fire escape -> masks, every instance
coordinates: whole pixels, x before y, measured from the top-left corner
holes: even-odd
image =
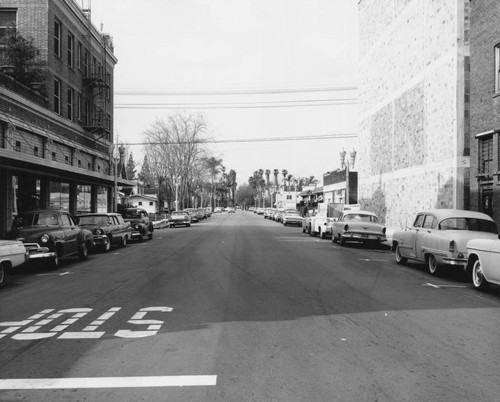
[[[85,47],[83,58],[83,93],[85,98],[83,102],[82,125],[83,129],[97,137],[96,140],[103,139],[108,141],[112,141],[111,92],[111,74],[107,70],[107,50],[112,48],[111,38],[107,35],[100,35],[96,38],[92,33],[91,10],[89,8],[83,10],[87,21],[87,31],[84,37]],[[98,55],[94,53],[93,41],[96,41],[99,49]]]

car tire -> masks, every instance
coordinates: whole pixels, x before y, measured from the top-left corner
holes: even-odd
[[[5,287],[7,280],[7,266],[6,268],[5,264],[0,264],[0,288],[1,288]]]
[[[88,247],[86,242],[80,244],[78,254],[80,260],[86,260],[88,257]]]
[[[153,232],[151,231],[148,235],[148,240],[152,240],[153,238]]]
[[[109,237],[106,237],[106,239],[103,245],[103,249],[105,252],[109,252],[111,248],[111,241]]]
[[[320,227],[319,232],[319,236],[321,239],[325,239],[326,237],[326,235],[321,229]]]
[[[472,274],[472,282],[475,288],[479,290],[484,290],[488,288],[489,287],[489,283],[484,276],[481,264],[479,259],[477,259],[474,263],[472,269],[471,276]]]
[[[438,264],[436,259],[434,255],[430,254],[429,254],[426,259],[427,263],[427,266],[430,274],[434,276],[438,276],[441,272],[441,268]]]
[[[341,235],[342,234],[339,234],[338,241],[340,246],[343,247],[345,246],[345,241]]]
[[[399,245],[397,245],[396,248],[395,252],[395,256],[397,264],[401,265],[405,265],[406,264],[408,260],[407,258],[402,256],[401,253],[401,251]]]
[[[332,231],[332,243],[336,243],[338,239],[336,237],[333,233]]]
[[[57,252],[56,251],[56,256],[49,261],[49,267],[47,268],[54,270],[59,268],[60,264],[59,256]]]

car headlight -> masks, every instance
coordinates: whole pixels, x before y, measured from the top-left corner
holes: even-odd
[[[49,235],[47,234],[43,234],[40,239],[40,242],[43,244],[48,243],[50,239]]]
[[[95,229],[94,234],[98,235],[102,235],[103,234],[103,230],[101,229]]]

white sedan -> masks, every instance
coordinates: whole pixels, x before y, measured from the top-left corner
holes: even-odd
[[[28,260],[28,254],[24,245],[21,241],[13,240],[0,240],[0,288],[6,284],[6,279],[7,271],[11,270],[11,269],[23,264]]]
[[[471,274],[473,284],[476,289],[483,290],[485,289],[492,283],[500,285],[500,235],[498,239],[477,239],[471,240],[467,243],[468,259],[467,268]]]

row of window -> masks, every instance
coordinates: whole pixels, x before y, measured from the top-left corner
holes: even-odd
[[[92,103],[81,94],[79,93],[75,95],[75,90],[69,86],[66,90],[65,103],[63,103],[63,96],[62,81],[55,77],[53,87],[54,91],[53,106],[53,111],[59,115],[63,115],[73,122],[78,122],[86,126],[102,127],[111,130],[111,113],[106,113],[96,105]]]
[[[95,56],[92,56],[92,63],[90,66],[90,55],[89,50],[84,47],[81,41],[75,39],[75,35],[69,29],[66,35],[66,47],[65,51],[66,55],[66,62],[69,67],[78,69],[82,71],[84,77],[88,78],[95,77],[105,78],[105,69]],[[55,19],[54,26],[54,52],[55,56],[64,61],[63,44],[63,25],[59,20]],[[110,83],[108,79],[106,83]]]

